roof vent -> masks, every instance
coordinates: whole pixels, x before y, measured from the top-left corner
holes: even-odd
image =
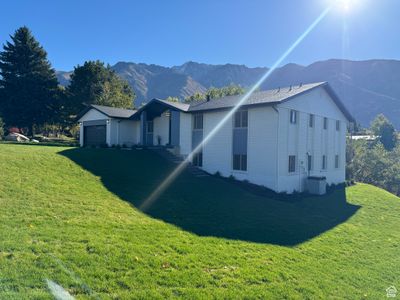
[[[292,85],[290,85],[289,91],[293,90],[292,89]]]
[[[300,87],[304,86],[303,85],[302,81],[299,86]]]
[[[211,98],[209,94],[207,94],[206,97],[206,101],[209,102]]]
[[[280,86],[277,91],[278,94],[280,91]]]

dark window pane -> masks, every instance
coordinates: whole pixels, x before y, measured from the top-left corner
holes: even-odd
[[[239,128],[241,127],[241,115],[240,111],[235,113],[234,122],[234,127]]]
[[[328,120],[325,116],[324,121],[323,128],[326,129],[328,128]]]
[[[336,130],[339,131],[340,129],[340,121],[336,121]]]
[[[242,127],[248,127],[248,111],[242,111]]]
[[[233,169],[236,170],[240,170],[240,155],[233,155]]]
[[[314,115],[310,115],[309,118],[309,127],[314,127]]]
[[[247,155],[241,155],[241,170],[246,171],[247,169]]]

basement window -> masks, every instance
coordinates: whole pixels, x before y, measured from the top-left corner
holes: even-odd
[[[294,155],[290,155],[289,157],[288,172],[290,173],[294,173],[296,170],[296,156]]]

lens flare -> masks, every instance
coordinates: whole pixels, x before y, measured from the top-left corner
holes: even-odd
[[[332,8],[328,7],[318,17],[295,41],[278,59],[266,73],[247,91],[236,105],[230,110],[227,113],[222,119],[214,128],[203,140],[188,156],[183,162],[176,167],[154,191],[150,195],[140,206],[139,208],[144,211],[148,209],[182,172],[192,159],[193,155],[196,153],[209,142],[222,127],[246,101],[276,69],[310,33],[326,16]]]

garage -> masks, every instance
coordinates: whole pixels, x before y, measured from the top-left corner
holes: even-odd
[[[87,146],[96,146],[105,145],[106,143],[106,125],[94,125],[90,126],[84,126],[84,145]]]

